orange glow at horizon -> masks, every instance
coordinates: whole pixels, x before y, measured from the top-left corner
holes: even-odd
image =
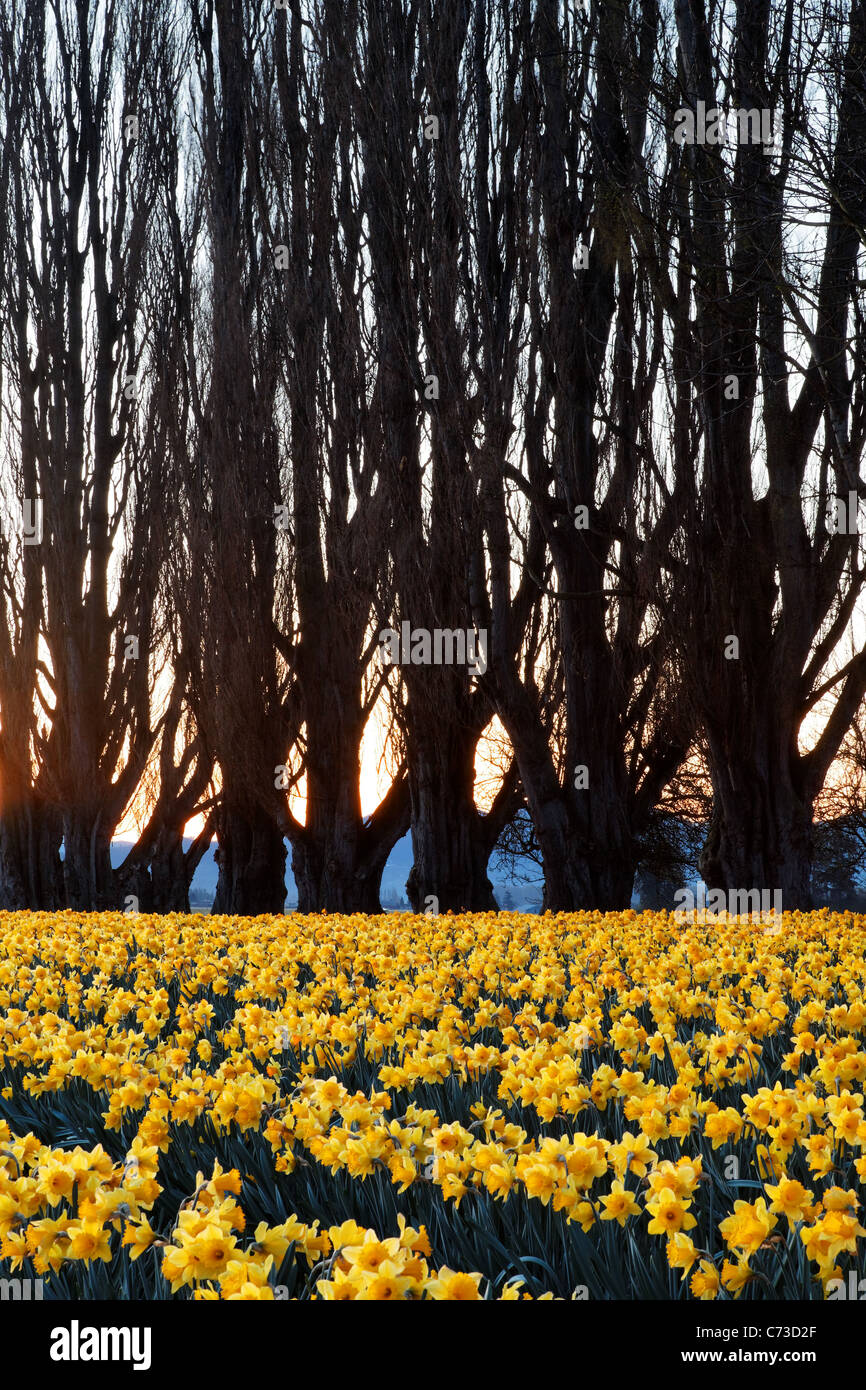
[[[365,818],[373,814],[388,792],[392,781],[387,745],[389,727],[384,708],[380,702],[376,704],[368,721],[361,744],[360,773],[361,812]],[[490,807],[501,784],[510,754],[510,743],[498,720],[494,718],[479,740],[475,760],[475,800],[479,810],[486,812]],[[124,840],[139,837],[147,822],[148,808],[144,796],[140,794],[133,799],[118,827],[114,838]],[[290,811],[302,825],[306,819],[306,778],[302,777],[289,796]],[[204,827],[204,814],[200,813],[185,823],[184,832],[185,837],[196,837]]]
[[[393,750],[388,749],[389,723],[384,702],[379,700],[372,711],[363,736],[360,753],[360,791],[362,815],[366,818],[373,814],[390,788],[394,763]],[[475,803],[482,812],[488,811],[500,787],[511,756],[511,744],[498,718],[494,717],[479,739],[475,759]],[[137,838],[145,827],[151,801],[145,788],[141,786],[114,834],[116,839]],[[806,715],[800,730],[798,745],[802,754],[810,751],[822,733],[834,703],[831,696]],[[825,784],[825,791],[838,790],[853,779],[845,758],[836,758],[831,766]],[[289,796],[290,811],[302,825],[306,819],[306,778],[302,777]],[[189,820],[184,827],[184,836],[195,837],[204,826],[204,814],[199,814]]]

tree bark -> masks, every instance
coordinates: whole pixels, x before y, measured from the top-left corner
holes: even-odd
[[[813,904],[810,885],[813,854],[813,804],[793,782],[790,759],[776,757],[778,734],[774,738],[756,739],[752,748],[719,747],[715,739],[711,759],[715,809],[698,865],[708,888],[725,890],[757,890],[780,891],[783,910],[810,910]]]
[[[6,806],[0,814],[0,909],[10,911],[30,909],[51,911],[63,906],[63,887],[62,864],[60,857],[61,833],[58,819],[51,809],[31,800],[14,806]]]
[[[483,820],[474,803],[474,761],[478,735],[473,728],[462,735],[451,721],[442,729],[440,738],[418,739],[409,763],[412,844],[414,862],[405,887],[414,912],[423,912],[433,898],[436,911],[496,911],[497,905],[486,869],[492,847]]]
[[[212,912],[218,914],[258,915],[283,913],[286,895],[285,876],[286,850],[281,832],[274,819],[258,806],[244,807],[224,803],[218,810],[215,817],[218,846],[215,857],[220,870]]]
[[[109,911],[122,906],[120,887],[113,872],[110,855],[111,839],[111,827],[102,828],[100,810],[87,807],[71,807],[63,811],[63,880],[66,905],[70,908],[83,911]]]
[[[160,833],[150,867],[150,879],[153,905],[152,910],[156,912],[190,912],[189,889],[191,877],[183,847],[182,829],[165,827]]]
[[[580,790],[573,787],[573,775],[563,786],[552,758],[546,731],[515,682],[502,703],[502,718],[514,746],[522,785],[542,857],[544,878],[543,909],[552,911],[621,910],[630,906],[638,860],[638,842],[627,815],[635,800],[624,785],[621,750],[602,747],[601,728],[588,765],[590,772],[588,787]]]
[[[383,864],[374,865],[369,871],[358,863],[357,844],[357,827],[352,821],[331,827],[331,833],[318,842],[300,841],[292,847],[292,868],[298,892],[298,911],[303,913],[320,912],[361,912],[374,914],[382,912],[380,897]]]
[[[691,480],[684,524],[688,580],[679,624],[682,662],[704,730],[715,802],[700,872],[712,888],[781,891],[784,909],[809,909],[814,801],[866,689],[866,655],[860,648],[832,679],[831,658],[849,633],[863,583],[857,536],[827,526],[824,506],[858,484],[863,444],[857,384],[863,377],[863,321],[852,305],[866,203],[866,82],[866,6],[851,5],[846,45],[833,60],[834,139],[813,189],[825,231],[813,289],[807,292],[787,260],[785,233],[798,197],[792,154],[804,114],[789,97],[778,115],[780,144],[773,162],[759,145],[743,141],[731,168],[712,144],[697,142],[685,151],[681,246],[691,248],[679,274],[673,364],[685,407],[695,410],[702,435],[699,460],[686,429],[676,441],[679,475]],[[780,83],[812,63],[795,37],[779,55],[769,43],[771,4],[740,7],[727,51],[730,67],[717,69],[710,22],[701,7],[681,5],[676,10],[681,68],[679,101],[712,105],[720,84],[738,109],[764,109]],[[810,315],[809,356],[793,365],[788,353],[788,324]],[[799,730],[820,702],[832,708],[814,745],[806,754],[798,749]],[[756,437],[766,455],[766,481],[754,469]]]
[[[292,844],[292,868],[298,892],[298,912],[320,911],[381,913],[381,877],[390,852],[409,827],[409,798],[406,778],[397,779],[372,817],[362,818],[358,788],[357,740],[350,735],[349,766],[339,766],[339,760],[327,759],[327,767],[308,750],[307,767],[307,821],[302,827],[291,817],[287,832]],[[326,740],[326,747],[334,751],[340,727],[334,730],[334,741]]]

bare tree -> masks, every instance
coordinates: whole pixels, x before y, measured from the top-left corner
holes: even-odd
[[[185,910],[192,875],[215,834],[220,872],[216,910],[277,913],[284,906],[287,839],[302,910],[377,911],[383,866],[397,839],[411,826],[413,907],[495,908],[487,861],[503,830],[525,808],[510,840],[540,856],[550,909],[624,907],[640,864],[680,872],[680,824],[697,827],[713,807],[700,867],[710,887],[781,887],[787,906],[809,904],[815,805],[855,725],[866,693],[861,535],[866,208],[866,0],[823,0],[805,11],[786,0],[561,5],[551,0],[290,0],[273,8],[244,0],[51,0],[42,8],[6,0],[0,21],[0,904]],[[390,781],[380,806],[364,816],[359,781],[363,740],[386,718]],[[494,719],[504,750],[493,804],[480,800],[474,767]],[[112,841],[131,820],[140,828],[124,864],[112,867]]]
[[[284,700],[291,677],[279,650],[276,614],[281,597],[275,510],[280,500],[279,448],[275,417],[278,364],[265,313],[259,194],[263,157],[253,72],[262,30],[256,8],[239,0],[189,0],[193,64],[190,95],[193,132],[185,164],[186,208],[175,208],[175,237],[186,252],[180,263],[178,290],[185,306],[184,425],[173,452],[181,509],[173,556],[174,594],[189,677],[190,703],[208,761],[215,763],[219,797],[213,811],[220,871],[214,911],[281,912],[285,897],[285,851],[274,786],[291,740],[284,718]]]
[[[14,158],[7,146],[6,247],[2,293],[9,315],[5,345],[12,359],[10,419],[20,458],[14,482],[14,509],[29,508],[32,546],[4,545],[7,603],[4,635],[2,709],[4,745],[18,744],[3,780],[6,895],[36,903],[91,907],[116,905],[120,885],[111,865],[110,843],[158,737],[153,701],[166,623],[157,601],[159,566],[165,538],[159,507],[165,480],[153,447],[153,357],[144,305],[147,277],[159,278],[146,238],[165,172],[162,111],[173,106],[178,82],[171,19],[134,0],[56,2],[38,12],[30,7],[5,7],[2,21],[6,133],[17,132]]]
[[[387,500],[375,486],[379,468],[370,433],[369,265],[364,244],[352,60],[357,10],[328,0],[312,8],[305,26],[299,3],[277,15],[263,54],[262,101],[273,90],[272,124],[266,130],[268,255],[273,293],[270,307],[286,405],[284,477],[294,578],[294,604],[280,637],[297,679],[290,693],[294,726],[304,733],[296,746],[295,775],[305,777],[306,816],[302,825],[285,797],[280,818],[290,842],[300,910],[380,910],[381,873],[392,847],[409,826],[406,775],[398,768],[389,791],[371,816],[362,816],[359,780],[362,739],[386,678],[370,664],[375,647],[375,616],[384,603],[388,574]]]
[[[495,708],[484,688],[485,661],[436,660],[422,645],[439,634],[453,644],[461,634],[467,652],[474,630],[472,590],[483,567],[483,532],[468,448],[478,410],[469,393],[469,335],[473,310],[462,293],[467,227],[467,191],[473,179],[464,130],[473,62],[469,43],[471,5],[462,3],[443,12],[426,3],[402,7],[377,0],[364,8],[358,100],[377,325],[375,406],[382,476],[392,511],[391,549],[397,593],[393,628],[421,635],[420,662],[403,660],[401,717],[407,749],[414,865],[406,888],[416,909],[434,898],[440,910],[495,907],[486,865],[503,823],[514,810],[515,773],[508,776],[488,813],[479,813],[474,794],[476,748]],[[483,657],[488,632],[478,634]]]
[[[0,632],[0,707],[1,716],[0,751],[0,898],[4,908],[55,907],[62,901],[59,818],[38,783],[37,755],[40,648],[39,639],[43,610],[42,574],[38,548],[32,543],[38,528],[37,437],[37,394],[39,383],[30,352],[27,277],[29,201],[20,163],[27,124],[26,101],[29,86],[23,78],[33,63],[38,43],[38,18],[13,5],[0,18],[2,165],[0,172],[0,228],[3,232],[2,297],[6,330],[3,336],[0,406],[4,416],[4,475],[14,482],[2,538],[3,611]],[[31,535],[23,537],[24,520],[29,519]]]
[[[481,167],[495,167],[502,194],[498,243],[482,228],[481,361],[494,364],[479,373],[486,439],[479,460],[490,566],[485,608],[492,631],[491,686],[500,717],[512,741],[544,868],[546,906],[556,909],[623,907],[630,902],[641,834],[664,786],[683,758],[691,737],[677,700],[677,675],[661,613],[674,578],[664,561],[677,514],[678,486],[655,462],[653,401],[664,351],[662,314],[649,295],[639,257],[657,256],[665,222],[666,175],[651,181],[647,169],[653,154],[648,112],[659,18],[655,4],[593,8],[591,15],[540,2],[520,5],[508,26],[513,52],[521,45],[510,80],[515,95],[500,108],[511,114],[495,150],[479,152]],[[563,669],[562,739],[558,749],[542,710],[535,667],[517,660],[533,583],[554,612],[555,648]],[[504,287],[517,295],[524,338],[519,357],[519,428],[509,446],[508,384],[515,374],[514,331],[503,311]],[[529,511],[515,588],[512,498],[516,489]],[[523,189],[515,212],[514,172],[506,167],[516,150],[528,163],[515,187]],[[514,270],[515,236],[527,268]],[[491,356],[489,345],[506,343],[509,353]],[[542,578],[548,554],[553,578]]]
[[[665,90],[671,133],[680,119],[678,225],[667,295],[674,325],[673,368],[679,415],[694,412],[692,427],[674,431],[680,475],[688,481],[677,548],[689,574],[675,622],[696,713],[705,730],[715,804],[701,870],[709,886],[781,889],[787,907],[809,905],[813,804],[866,688],[866,651],[838,659],[863,585],[862,547],[855,530],[827,523],[850,492],[863,496],[859,472],[864,443],[862,290],[857,280],[866,214],[866,15],[862,4],[821,6],[820,14],[765,0],[707,10],[703,5],[677,6],[676,71]],[[699,114],[698,101],[710,115],[733,108],[737,138],[721,144],[688,130]],[[831,706],[820,735],[807,752],[799,745],[802,723],[821,701]],[[763,111],[778,141],[772,147],[755,129]],[[803,224],[803,209],[822,232],[815,238]]]

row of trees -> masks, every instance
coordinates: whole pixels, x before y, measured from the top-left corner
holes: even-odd
[[[530,819],[551,909],[623,907],[660,816],[689,799],[690,778],[713,795],[701,869],[709,887],[782,889],[786,907],[810,903],[815,805],[866,692],[862,622],[863,546],[851,519],[863,494],[866,192],[866,2],[734,0],[719,5],[548,0],[52,0],[0,6],[0,493],[4,517],[0,542],[0,899],[5,907],[110,907],[134,894],[144,908],[183,909],[194,869],[216,835],[219,911],[280,911],[289,843],[301,910],[376,910],[387,855],[411,827],[413,907],[492,908],[488,857],[521,807]],[[484,633],[484,662],[387,665],[378,634],[402,625]],[[384,732],[387,792],[373,815],[362,814],[358,766],[372,718]],[[495,721],[507,749],[496,797],[482,813],[475,800],[475,753]],[[132,806],[141,831],[124,864],[111,867],[111,841]],[[195,814],[204,826],[190,845],[183,829]]]

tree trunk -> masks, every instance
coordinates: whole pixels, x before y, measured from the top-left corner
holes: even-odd
[[[150,913],[190,913],[189,888],[196,869],[211,843],[214,825],[210,816],[188,850],[184,851],[183,832],[185,817],[182,812],[179,823],[153,823],[114,874],[123,907]],[[128,901],[131,896],[135,900],[133,904]]]
[[[333,832],[320,841],[305,840],[296,842],[292,849],[292,867],[298,892],[298,911],[305,913],[322,911],[331,912],[361,912],[375,914],[381,912],[380,891],[384,862],[367,869],[358,862],[358,827],[353,824],[333,827]]]
[[[565,792],[545,803],[528,788],[527,797],[536,835],[542,855],[544,876],[543,911],[616,911],[630,907],[638,861],[636,843],[623,819],[620,805],[615,801],[604,801],[599,793],[582,792],[583,797],[592,798],[583,814],[588,817],[588,827],[580,829]]]
[[[511,681],[499,712],[515,750],[520,777],[541,854],[544,876],[543,909],[552,911],[623,910],[630,906],[638,860],[638,844],[628,817],[629,798],[623,782],[621,753],[617,748],[603,752],[601,727],[597,724],[597,740],[588,763],[589,783],[583,790],[573,787],[574,776],[570,758],[571,781],[563,787],[552,758],[546,732],[517,683]]]
[[[150,867],[150,876],[153,905],[152,911],[163,913],[175,912],[186,913],[190,912],[189,891],[190,879],[184,849],[181,829],[165,827],[160,832]]]
[[[273,818],[257,806],[243,809],[230,804],[221,806],[215,818],[218,848],[214,856],[220,870],[212,912],[245,915],[278,914],[283,913],[286,894],[285,875],[286,851],[281,831]]]
[[[63,878],[66,907],[84,911],[100,911],[115,910],[122,905],[120,885],[116,879],[112,868],[110,854],[111,838],[110,831],[101,829],[101,814],[87,807],[73,807],[63,813]]]
[[[570,823],[564,807],[560,805],[552,815],[553,808],[548,806],[541,834],[536,823],[536,834],[542,851],[544,875],[542,910],[559,911],[619,911],[630,907],[638,859],[633,848],[616,824],[616,807],[594,808],[595,828],[599,829],[599,811],[603,809],[611,832],[589,843]]]
[[[362,874],[359,859],[360,836],[363,826],[358,788],[357,742],[354,755],[346,748],[346,762],[341,756],[341,729],[339,723],[323,728],[313,727],[313,734],[325,736],[310,741],[307,762],[307,811],[303,834],[294,838],[292,846],[292,866],[298,893],[298,910],[305,913],[316,912],[381,911],[379,896],[381,872],[370,877]],[[317,745],[324,758],[317,757]]]
[[[153,882],[145,864],[139,863],[128,870],[117,870],[118,892],[121,908],[125,911],[151,913],[157,910],[164,911],[173,909],[155,907]]]
[[[322,799],[308,800],[308,824],[292,831],[292,868],[298,892],[298,912],[360,912],[375,914],[382,912],[380,896],[383,871],[392,849],[409,827],[408,788],[404,781],[395,783],[373,816],[363,820],[358,809],[334,814],[334,801],[327,803]],[[347,798],[357,801],[357,773],[345,789]]]
[[[7,806],[0,817],[0,909],[9,911],[20,910],[56,910],[63,905],[63,874],[60,856],[61,834],[58,818],[49,808],[34,802],[25,805]]]
[[[474,729],[466,739],[450,725],[431,731],[433,737],[419,742],[409,762],[413,864],[405,887],[413,910],[419,913],[432,906],[434,911],[497,911],[497,906],[487,869],[491,847],[483,820],[474,803],[474,758],[477,739]]]
[[[711,739],[711,766],[715,798],[713,816],[700,860],[700,871],[708,888],[725,890],[766,890],[780,893],[784,910],[808,910],[812,908],[811,875],[813,848],[812,806],[793,783],[788,759],[773,758],[779,742],[777,733],[771,742],[758,741],[763,755],[752,758],[731,747],[719,748],[717,740]]]
[[[409,791],[405,778],[398,778],[371,817],[361,817],[359,782],[360,727],[354,731],[337,720],[329,727],[317,722],[311,731],[324,739],[325,749],[334,749],[340,738],[349,740],[342,758],[317,759],[312,738],[307,749],[307,820],[303,827],[290,819],[287,832],[292,842],[292,869],[297,887],[297,911],[302,912],[381,912],[382,875],[392,849],[409,828]]]

